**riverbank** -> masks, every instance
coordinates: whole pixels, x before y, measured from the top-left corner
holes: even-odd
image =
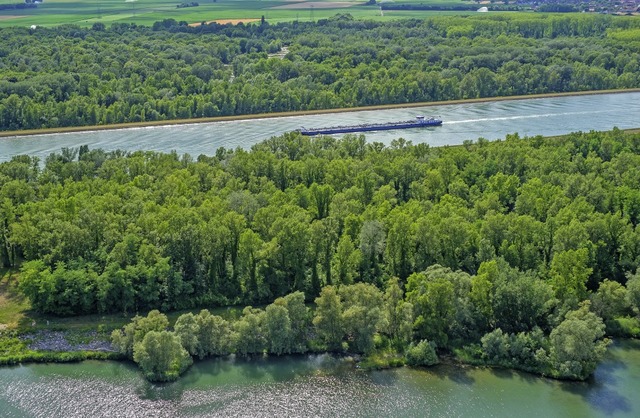
[[[439,106],[520,100],[575,96],[633,93],[640,92],[640,88],[619,90],[604,90],[573,92],[536,94],[532,95],[489,97],[473,99],[466,99],[432,102],[423,102],[382,105],[359,107],[285,112],[227,116],[205,118],[183,119],[100,125],[26,130],[12,131],[0,131],[0,138],[7,137],[17,137],[52,134],[85,132],[104,131],[161,126],[189,125],[196,124],[235,121],[265,119],[300,116],[330,114],[394,109]]]

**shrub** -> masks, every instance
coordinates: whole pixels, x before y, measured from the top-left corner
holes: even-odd
[[[407,352],[407,364],[413,366],[431,366],[439,363],[438,357],[435,351],[435,344],[426,340],[421,340],[417,345],[411,344]]]

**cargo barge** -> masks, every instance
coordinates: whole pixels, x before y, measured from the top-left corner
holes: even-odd
[[[417,116],[415,120],[398,122],[376,123],[357,125],[307,129],[303,127],[299,130],[300,134],[309,136],[325,134],[334,134],[358,132],[373,131],[404,129],[435,126],[442,125],[442,119],[432,117],[426,118],[423,116]]]

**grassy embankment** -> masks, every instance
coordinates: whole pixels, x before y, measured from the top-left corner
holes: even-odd
[[[3,10],[0,16],[0,27],[18,26],[29,27],[33,25],[51,27],[63,24],[72,24],[84,27],[89,27],[99,22],[108,26],[114,23],[132,23],[148,26],[165,19],[173,19],[177,21],[185,21],[191,24],[219,20],[259,19],[263,16],[271,23],[290,21],[314,21],[331,17],[339,13],[350,13],[355,19],[390,20],[402,18],[422,18],[430,16],[448,14],[469,14],[475,12],[419,11],[381,11],[378,5],[367,5],[365,0],[352,1],[348,0],[318,0],[307,2],[302,1],[298,2],[270,0],[208,0],[198,1],[199,7],[176,8],[179,3],[191,3],[191,0],[100,0],[89,2],[80,2],[68,0],[46,0],[36,8]],[[402,3],[424,3],[444,6],[461,5],[461,1],[447,0],[403,0]],[[0,0],[0,5],[21,3],[21,0]],[[465,4],[477,4],[466,0]]]
[[[454,100],[435,102],[424,102],[393,104],[350,108],[345,108],[271,113],[203,118],[183,119],[102,125],[54,128],[12,131],[0,131],[0,137],[9,137],[37,135],[59,133],[95,131],[133,128],[153,126],[161,126],[185,124],[207,123],[227,121],[311,115],[377,110],[434,106],[441,106],[459,104],[514,100],[585,95],[612,94],[617,94],[635,92],[640,92],[640,88],[632,88],[634,89],[585,91],[577,92],[551,93],[515,96],[493,97]]]

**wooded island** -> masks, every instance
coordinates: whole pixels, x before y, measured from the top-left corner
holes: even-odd
[[[323,350],[368,354],[384,363],[402,364],[408,348],[409,358],[436,360],[435,353],[454,353],[462,360],[515,367],[557,377],[584,379],[593,371],[606,346],[605,334],[638,336],[640,237],[640,192],[638,188],[640,135],[618,131],[578,133],[555,139],[509,137],[494,144],[482,139],[464,146],[435,148],[398,139],[389,146],[366,142],[364,136],[308,138],[294,132],[256,144],[250,151],[221,149],[211,157],[145,152],[107,152],[80,147],[49,156],[41,168],[35,158],[21,156],[0,165],[3,231],[0,257],[7,266],[23,259],[19,286],[37,311],[57,315],[166,311],[232,305],[269,305],[264,309],[248,308],[233,321],[205,312],[180,317],[174,325],[175,333],[165,333],[169,321],[157,312],[148,318],[137,317],[132,324],[114,333],[114,345],[140,363],[153,379],[176,377],[191,355],[290,353]],[[165,361],[177,369],[165,374],[148,365],[159,346],[176,355]],[[316,302],[311,312],[304,302]]]

